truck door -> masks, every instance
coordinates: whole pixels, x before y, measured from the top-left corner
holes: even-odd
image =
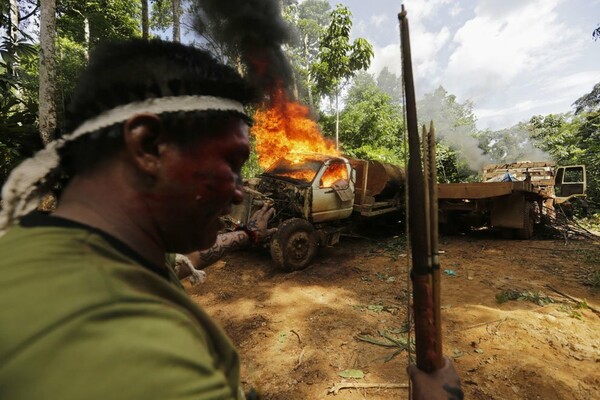
[[[312,218],[313,223],[343,219],[349,217],[353,210],[355,188],[351,175],[352,170],[350,165],[342,160],[335,159],[327,162],[315,178],[313,185]]]
[[[584,197],[586,193],[586,175],[585,166],[581,165],[575,166],[557,167],[554,188],[556,198],[555,203],[559,204],[563,203],[573,197]]]

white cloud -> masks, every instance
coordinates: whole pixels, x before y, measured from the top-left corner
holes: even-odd
[[[531,75],[531,79],[539,79],[541,75],[555,72],[562,68],[572,60],[573,52],[582,44],[574,36],[574,32],[558,19],[557,7],[561,0],[539,0],[524,2],[517,0],[502,2],[487,0],[479,3],[475,11],[476,16],[464,24],[455,34],[454,41],[458,46],[450,58],[443,80],[447,82],[449,91],[456,94],[460,97],[473,99],[476,103],[493,93],[502,91],[513,85],[525,75]]]
[[[406,6],[410,26],[411,48],[413,64],[413,71],[416,81],[427,79],[428,85],[417,85],[417,90],[422,89],[429,90],[438,84],[441,73],[438,54],[450,39],[450,31],[448,27],[444,26],[437,30],[428,30],[426,26],[428,19],[438,15],[445,5],[451,4],[451,0],[406,0]],[[381,47],[375,46],[375,56],[369,71],[370,73],[377,74],[385,67],[397,75],[401,74],[400,44],[398,39],[396,43]]]
[[[386,65],[391,72],[399,76],[401,73],[401,62],[399,44],[391,44],[384,47],[375,47],[374,50],[375,55],[368,72],[377,75]]]
[[[452,6],[451,10],[450,8],[450,13],[451,17],[457,17],[462,11],[462,9],[459,3],[454,3]]]
[[[595,83],[600,82],[600,69],[595,70],[583,71],[554,79],[544,87],[542,89],[547,92],[557,90],[562,92],[567,91],[573,91],[580,96],[590,91]]]
[[[411,23],[415,22],[420,23],[437,12],[443,5],[452,3],[452,0],[406,0],[406,8],[408,12],[408,18],[410,19]]]
[[[571,103],[587,92],[600,80],[600,43],[592,40],[591,33],[598,23],[592,16],[598,14],[600,0],[478,0],[405,0],[409,20],[415,82],[418,97],[442,85],[461,102],[473,100],[479,128],[506,128],[537,114],[568,112],[572,110]],[[392,26],[391,18],[376,29],[374,16],[366,20],[371,31],[365,31],[365,35],[375,46],[375,56],[369,71],[376,75],[385,67],[400,76],[401,65],[397,27],[393,36],[389,33]],[[383,37],[379,32],[387,26],[386,41],[376,39]]]
[[[367,23],[362,19],[357,22],[354,23],[351,30],[351,37],[363,37],[367,35],[364,35],[368,32]]]
[[[422,25],[417,24],[415,27],[411,27],[411,49],[413,65],[413,72],[415,80],[426,79],[430,81],[436,80],[432,77],[439,76],[438,53],[446,44],[450,38],[450,32],[447,27],[444,27],[437,32],[427,32]],[[401,74],[400,55],[400,42],[382,47],[375,47],[375,56],[369,72],[377,74],[385,67],[387,66],[389,70],[397,75]]]
[[[378,28],[383,25],[383,24],[388,22],[388,16],[385,14],[379,14],[377,15],[372,15],[370,19],[372,24],[376,26]]]
[[[567,95],[559,96],[531,100],[531,99],[521,101],[513,105],[509,104],[504,104],[500,107],[496,108],[481,108],[475,107],[474,112],[478,119],[478,127],[481,129],[489,128],[495,130],[505,128],[513,125],[521,121],[526,121],[535,115],[543,115],[551,113],[561,113],[569,111],[564,108],[564,104],[573,101],[571,97]]]

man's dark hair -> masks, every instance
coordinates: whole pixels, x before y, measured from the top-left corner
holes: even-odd
[[[131,40],[125,42],[106,44],[98,47],[92,56],[89,65],[82,74],[66,112],[65,134],[69,134],[84,122],[118,106],[149,99],[173,96],[202,95],[228,98],[246,104],[256,100],[256,91],[233,69],[220,63],[208,52],[178,43],[155,40]],[[124,124],[120,123],[83,136],[71,143],[66,144],[61,151],[61,166],[68,177],[94,166],[123,145],[122,130]],[[199,135],[215,133],[233,118],[248,119],[236,111],[209,111],[161,113],[162,128],[176,141],[183,144]]]

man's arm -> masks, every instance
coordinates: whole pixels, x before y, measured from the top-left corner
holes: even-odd
[[[184,268],[178,268],[178,277],[183,280],[194,272],[188,267],[192,266],[196,270],[205,268],[219,260],[226,252],[243,248],[253,244],[253,242],[259,242],[267,238],[277,230],[276,228],[267,229],[268,222],[275,212],[269,203],[265,203],[262,208],[256,211],[251,218],[245,230],[223,233],[218,235],[215,243],[211,248],[204,250],[191,253],[185,255],[191,264]]]
[[[240,249],[248,246],[251,244],[249,234],[244,231],[235,231],[233,232],[227,232],[218,235],[215,244],[209,249],[194,252],[186,255],[196,269],[202,269],[212,264],[221,259],[225,252]]]

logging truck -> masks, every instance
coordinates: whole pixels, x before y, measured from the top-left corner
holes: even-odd
[[[505,238],[530,239],[533,235],[535,225],[541,222],[542,213],[553,212],[555,207],[560,206],[577,197],[584,197],[586,192],[586,171],[584,165],[564,166],[557,167],[554,162],[520,162],[508,164],[490,164],[485,166],[483,170],[482,182],[470,183],[451,183],[438,185],[439,216],[440,228],[447,233],[454,233],[460,230],[485,226],[500,230]]]
[[[267,202],[272,203],[276,211],[275,216],[269,226],[279,228],[267,245],[276,265],[286,271],[301,270],[311,263],[319,248],[333,246],[339,242],[341,233],[348,229],[355,218],[368,218],[381,215],[402,212],[404,205],[404,171],[397,166],[380,162],[317,154],[297,154],[279,160],[257,178],[251,179],[246,183],[246,194],[244,202],[233,209],[229,219],[236,224],[247,223],[253,212]]]

